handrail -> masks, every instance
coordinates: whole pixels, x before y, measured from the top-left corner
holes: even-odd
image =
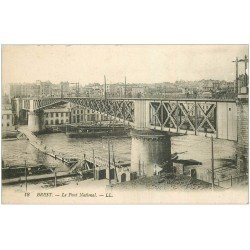
[[[23,133],[29,140],[31,144],[32,145],[37,149],[44,153],[55,156],[58,156],[62,158],[63,159],[61,159],[57,157],[57,159],[62,160],[66,163],[70,164],[68,163],[70,162],[66,159],[71,157],[65,157],[65,154],[64,154],[60,152],[57,153],[55,150],[45,145],[42,147],[47,147],[42,149],[40,146],[42,146],[41,141],[31,132],[25,129],[21,128],[19,128],[19,132]],[[84,159],[80,159],[72,166],[71,171],[72,171],[82,164],[86,160],[91,163],[94,164],[93,160],[93,156],[91,156],[85,153],[84,155]],[[95,164],[101,166],[108,166],[108,161],[105,159],[99,156],[95,156]],[[111,167],[115,167],[116,166],[112,163],[111,162]]]

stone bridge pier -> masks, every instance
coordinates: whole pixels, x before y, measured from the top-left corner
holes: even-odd
[[[137,172],[138,176],[144,175],[149,176],[153,176],[160,168],[163,163],[170,162],[171,158],[171,140],[170,135],[162,134],[159,132],[150,130],[150,116],[149,101],[145,100],[136,100],[134,104],[135,119],[134,124],[134,129],[131,133],[132,138],[131,155],[131,172]]]
[[[31,107],[33,107],[32,103],[30,106],[31,108],[28,112],[28,129],[32,132],[38,132],[42,130],[43,128],[43,110],[41,109],[35,110]],[[34,100],[30,100],[31,103]]]

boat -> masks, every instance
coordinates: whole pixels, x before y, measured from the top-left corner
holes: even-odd
[[[70,127],[70,129],[67,129],[66,134],[68,137],[73,138],[91,138],[109,136],[121,136],[128,135],[129,133],[129,129],[127,129],[123,126],[118,125],[114,126],[93,125],[91,126],[84,126]]]
[[[28,175],[37,175],[48,174],[53,173],[54,169],[53,167],[48,167],[44,165],[40,164],[32,167],[28,166],[6,166],[2,167],[2,179],[18,178],[26,175],[24,174],[26,173],[28,177]]]

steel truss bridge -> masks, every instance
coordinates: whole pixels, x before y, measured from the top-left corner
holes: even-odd
[[[26,99],[22,99],[22,109],[30,111],[34,111],[48,108],[55,105],[68,102],[85,107],[101,114],[104,114],[116,119],[126,122],[135,128],[140,129],[149,129],[179,133],[199,135],[202,134],[215,136],[218,138],[233,140],[237,140],[237,111],[236,100],[223,100],[201,99],[124,99],[111,98],[107,99],[78,97],[69,97],[67,98]]]
[[[99,113],[114,117],[132,123],[134,122],[134,100],[126,99],[108,99],[82,98],[77,98],[71,97],[73,98],[57,98],[35,99],[22,99],[22,105],[23,109],[31,111],[36,110],[49,108],[49,107],[63,103],[67,103],[69,102],[90,109]]]

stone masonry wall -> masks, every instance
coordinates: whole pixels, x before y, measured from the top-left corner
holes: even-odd
[[[244,173],[248,171],[248,161],[249,163],[248,156],[248,143],[249,145],[248,138],[248,111],[248,104],[249,103],[240,101],[237,105],[237,114],[238,122],[237,127],[238,125],[237,131],[238,136],[237,155],[237,168],[239,172]]]

